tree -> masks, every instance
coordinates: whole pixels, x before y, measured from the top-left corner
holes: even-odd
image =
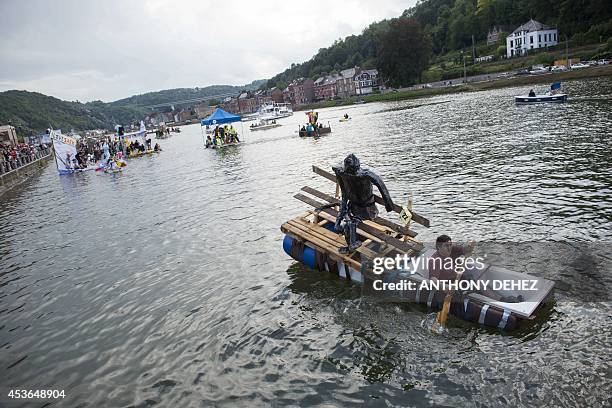
[[[411,18],[402,17],[392,21],[386,33],[382,36],[378,45],[377,66],[383,79],[387,81],[391,86],[396,86],[412,84],[419,80],[421,74],[429,62],[432,47],[431,40],[417,21]]]

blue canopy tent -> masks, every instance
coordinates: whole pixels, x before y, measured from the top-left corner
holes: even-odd
[[[207,131],[211,131],[210,130],[209,126],[214,126],[241,121],[241,136],[244,137],[244,131],[242,127],[241,117],[227,112],[220,108],[216,108],[214,112],[208,117],[202,120],[201,119],[202,134],[205,145],[206,141],[205,133],[203,127],[206,126]]]
[[[210,116],[206,118],[201,121],[201,126],[223,124],[235,122],[242,120],[240,116],[229,113],[218,107]]]

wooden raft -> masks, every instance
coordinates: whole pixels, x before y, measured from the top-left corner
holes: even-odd
[[[329,230],[324,225],[328,223],[334,223],[338,214],[340,205],[339,190],[335,175],[313,165],[313,171],[336,184],[336,195],[327,194],[307,186],[293,197],[312,207],[308,211],[284,223],[281,227],[281,231],[301,243],[325,254],[334,261],[341,261],[358,271],[362,270],[362,263],[367,262],[379,257],[402,255],[415,256],[423,249],[422,243],[414,238],[418,234],[406,226],[401,225],[380,217],[362,222],[357,229],[357,236],[363,243],[357,250],[350,254],[339,254],[339,248],[347,245],[344,236]],[[429,228],[429,220],[412,211],[412,220]],[[316,213],[315,209],[327,204],[339,204]],[[377,203],[383,204],[383,198],[375,194],[374,198]],[[393,211],[398,214],[403,209],[395,203]]]

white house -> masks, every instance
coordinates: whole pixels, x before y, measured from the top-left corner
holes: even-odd
[[[557,30],[546,26],[534,20],[531,20],[516,29],[506,38],[507,56],[509,58],[526,54],[529,50],[556,45],[558,42],[558,34]]]
[[[370,69],[368,70],[363,70],[355,75],[354,79],[355,89],[355,93],[358,95],[362,95],[369,94],[376,90],[380,89],[381,85],[377,69]]]

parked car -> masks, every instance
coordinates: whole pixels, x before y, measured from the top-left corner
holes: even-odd
[[[601,59],[597,61],[597,64],[600,65],[605,65],[610,64],[610,61],[606,59]]]
[[[582,63],[579,63],[571,65],[571,69],[579,69],[588,68],[589,66],[589,65]]]
[[[558,65],[560,66],[555,66],[551,67],[551,72],[563,72],[567,71],[567,67],[563,65]]]
[[[533,69],[528,72],[531,74],[542,74],[550,72],[549,69],[549,67],[538,67],[540,68]]]
[[[515,73],[514,75],[516,76],[529,75],[529,71],[526,69],[521,69],[516,72]]]

